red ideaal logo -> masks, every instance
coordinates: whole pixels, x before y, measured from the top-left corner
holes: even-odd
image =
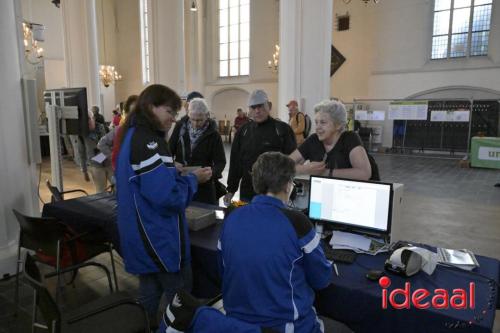
[[[475,282],[469,282],[469,290],[461,289],[453,289],[451,296],[449,292],[445,289],[435,289],[432,293],[426,289],[421,288],[411,291],[411,282],[406,282],[404,289],[397,288],[389,292],[387,288],[391,285],[391,281],[389,277],[384,276],[379,279],[379,284],[382,288],[382,308],[387,309],[389,303],[395,309],[410,309],[411,304],[418,309],[426,309],[432,306],[435,309],[448,309],[450,306],[455,309],[475,309]],[[404,301],[402,303],[398,303],[395,298],[399,295],[401,295]]]

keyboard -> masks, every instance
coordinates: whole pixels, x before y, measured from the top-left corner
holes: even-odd
[[[346,263],[350,264],[354,262],[356,260],[357,254],[356,252],[349,250],[336,249],[332,249],[332,247],[326,243],[322,242],[322,247],[324,252],[327,259],[336,263],[340,262],[341,263]]]

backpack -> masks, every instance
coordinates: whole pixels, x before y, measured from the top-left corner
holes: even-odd
[[[311,130],[312,124],[311,118],[306,114],[302,114],[304,115],[305,125],[303,135],[305,140],[309,135]],[[296,121],[298,124],[298,118],[300,111],[296,116]]]
[[[365,150],[367,155],[370,163],[371,169],[371,176],[369,180],[379,181],[381,180],[380,177],[378,166],[373,156],[367,152],[365,148]]]

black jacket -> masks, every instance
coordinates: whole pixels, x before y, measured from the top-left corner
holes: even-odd
[[[252,121],[247,123],[242,126],[235,136],[231,149],[230,162],[227,191],[233,193],[237,191],[241,179],[240,198],[250,201],[255,194],[253,189],[252,180],[250,172],[253,164],[262,153],[271,151],[280,152],[286,155],[291,154],[296,148],[296,141],[294,133],[289,125],[277,119],[270,117],[266,121],[259,123]]]
[[[224,148],[220,134],[217,132],[215,121],[209,119],[209,126],[202,135],[196,147],[191,152],[191,145],[187,125],[189,120],[188,116],[184,116],[181,120],[176,123],[169,142],[170,149],[175,161],[187,166],[191,166],[212,167],[213,174],[211,180],[206,183],[199,185],[198,190],[193,199],[195,201],[213,204],[217,204],[215,188],[215,181],[221,177],[226,163]]]

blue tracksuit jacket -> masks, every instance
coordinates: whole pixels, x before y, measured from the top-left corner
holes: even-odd
[[[269,196],[260,195],[255,197],[249,205],[236,209],[226,218],[218,245],[222,261],[224,307],[228,316],[263,327],[271,328],[279,332],[294,332],[309,333],[322,331],[313,306],[315,289],[325,288],[330,283],[332,276],[332,266],[326,259],[320,245],[320,239],[308,218],[300,212],[288,210],[280,200]]]
[[[187,225],[185,219],[185,210],[197,189],[197,180],[194,175],[180,176],[175,168],[172,158],[168,153],[168,148],[163,135],[137,120],[136,125],[128,130],[121,145],[115,174],[117,183],[118,217],[118,226],[120,237],[122,254],[127,272],[134,274],[144,274],[160,272],[178,272],[182,264],[190,261],[190,252]]]

